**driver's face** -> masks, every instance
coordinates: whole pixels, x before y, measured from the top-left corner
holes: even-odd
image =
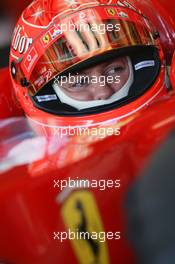
[[[64,91],[65,94],[74,99],[82,101],[97,100],[103,100],[108,98],[112,96],[116,92],[120,90],[129,78],[129,67],[127,57],[115,58],[117,59],[110,60],[104,63],[101,63],[95,66],[82,71],[78,72],[78,74],[72,75],[70,76],[74,76],[80,80],[72,83],[68,82],[59,87]],[[104,76],[105,80],[103,84],[100,82],[95,83],[91,81],[94,75],[96,80],[100,80],[100,76]],[[107,80],[108,76],[113,76],[108,79]],[[83,77],[88,77],[87,79]],[[113,80],[111,83],[111,78]]]

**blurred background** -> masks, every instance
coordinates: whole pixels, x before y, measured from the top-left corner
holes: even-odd
[[[32,2],[32,0],[14,0],[16,1],[8,0],[1,0],[0,3],[0,33],[1,31],[0,38],[0,68],[8,66],[9,52],[10,44],[12,37],[13,31],[16,23],[23,9],[27,7],[30,2]]]

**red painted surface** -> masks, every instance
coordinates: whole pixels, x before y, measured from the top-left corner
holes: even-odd
[[[175,8],[174,1],[170,1],[162,0],[159,1],[155,0],[143,0],[141,1],[137,0],[136,2],[138,7],[140,8],[143,13],[144,14],[149,18],[158,31],[160,35],[163,48],[166,58],[168,64],[172,64],[171,63],[172,56],[175,48],[175,33],[174,35],[175,29]],[[135,1],[131,1],[134,2],[135,4]]]
[[[13,117],[15,116],[19,116],[23,114],[22,108],[21,107],[17,101],[13,88],[10,78],[10,74],[8,69],[6,68],[0,71],[0,94],[0,119],[5,118]]]
[[[175,52],[172,60],[172,62],[170,74],[171,83],[174,89],[175,85]]]

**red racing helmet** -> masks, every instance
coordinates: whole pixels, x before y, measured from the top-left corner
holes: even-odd
[[[32,123],[47,128],[56,128],[68,126],[94,126],[127,117],[147,106],[155,100],[168,92],[166,81],[166,73],[164,59],[158,32],[145,16],[132,4],[126,1],[117,1],[94,0],[90,1],[84,0],[66,0],[62,1],[52,0],[45,1],[35,0],[24,11],[15,28],[10,53],[10,68],[11,76],[16,95],[26,115]],[[83,74],[89,77],[88,81],[82,81]],[[82,77],[78,81],[74,77]],[[70,78],[74,78],[72,83]]]

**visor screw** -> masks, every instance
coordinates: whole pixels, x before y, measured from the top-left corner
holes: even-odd
[[[153,32],[153,37],[155,40],[161,37],[160,36],[160,35],[158,31],[154,31],[156,32]]]
[[[11,65],[11,73],[13,78],[15,79],[16,78],[17,70],[14,62],[12,62]]]
[[[26,78],[22,78],[20,81],[20,82],[22,86],[22,87],[26,87],[29,86],[30,83],[28,82]]]

